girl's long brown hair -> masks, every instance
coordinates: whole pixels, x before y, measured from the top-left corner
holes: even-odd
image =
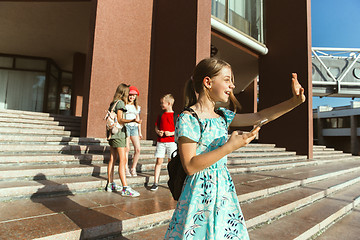
[[[121,83],[117,88],[113,98],[113,102],[114,102],[118,100],[122,100],[126,105],[128,101],[129,89],[130,85],[129,85],[122,83]]]
[[[185,107],[189,107],[193,105],[197,102],[197,97],[196,93],[199,94],[203,92],[209,96],[206,91],[208,91],[203,84],[203,79],[206,77],[212,78],[218,75],[224,67],[228,67],[231,69],[232,77],[232,81],[234,80],[233,71],[232,73],[231,65],[225,61],[220,59],[214,58],[206,58],[201,61],[197,64],[195,68],[192,76],[187,82],[185,86],[185,91],[184,95],[185,103]],[[230,98],[234,111],[241,109],[241,105],[231,91]]]

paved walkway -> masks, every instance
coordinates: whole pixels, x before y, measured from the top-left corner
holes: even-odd
[[[163,213],[170,210],[170,215],[177,202],[172,199],[170,192],[164,186],[160,185],[158,191],[153,192],[143,187],[135,189],[142,193],[139,198],[123,197],[118,193],[111,193],[103,191],[73,195],[70,191],[67,196],[62,196],[50,198],[39,198],[35,196],[30,199],[26,199],[0,203],[0,233],[1,239],[31,239],[43,236],[56,234],[64,232],[69,232],[80,231],[79,234],[85,235],[80,230],[96,227],[100,222],[104,225],[109,224],[114,223],[133,219],[137,219],[142,216],[148,216],[155,213],[154,218],[162,217],[155,214],[158,213]],[[127,227],[131,228],[131,224]]]

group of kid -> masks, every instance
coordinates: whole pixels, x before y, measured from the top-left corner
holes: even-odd
[[[255,137],[261,128],[257,126],[254,131],[241,133],[234,130],[229,138],[228,133],[228,127],[235,127],[254,126],[265,120],[271,121],[288,112],[305,101],[304,90],[297,80],[297,74],[293,72],[291,83],[292,97],[278,104],[254,113],[239,114],[234,112],[241,107],[233,93],[234,86],[234,75],[230,64],[220,59],[214,58],[207,58],[198,63],[185,87],[185,106],[187,110],[179,114],[174,128],[174,114],[172,110],[174,99],[171,95],[165,95],[161,100],[161,107],[165,112],[158,117],[155,129],[158,136],[154,184],[150,190],[156,190],[162,162],[164,157],[176,149],[174,138],[177,145],[182,165],[187,175],[183,185],[182,192],[178,201],[164,239],[237,239],[248,240],[249,236],[239,202],[234,183],[227,167],[227,155],[236,150],[249,144]],[[123,188],[121,193],[125,196],[136,196],[140,194],[128,187],[125,176],[126,162],[126,133],[125,129],[110,139],[111,155],[109,166],[109,177],[110,191],[115,189],[113,181],[113,165],[115,156],[119,155],[120,161],[119,173]],[[134,101],[139,94],[137,90],[134,98],[134,93],[127,85],[121,84],[115,94],[113,102],[120,99],[116,106],[119,122],[125,124],[132,123],[134,126],[141,123],[137,113],[130,118],[123,117],[127,104],[134,105]],[[216,102],[226,103],[230,100],[234,109],[220,108],[216,109]],[[129,173],[135,173],[135,164]],[[131,131],[129,135],[132,141]],[[298,126],[294,125],[294,130]]]
[[[140,106],[138,105],[137,98],[140,94],[138,89],[134,86],[130,86],[122,83],[118,86],[111,103],[109,107],[109,112],[112,108],[117,115],[117,120],[122,127],[118,133],[114,134],[109,138],[110,152],[110,157],[108,165],[108,181],[105,190],[111,192],[120,191],[122,196],[138,197],[140,193],[128,186],[126,177],[137,177],[136,167],[140,156],[140,140],[142,137],[141,131]],[[154,175],[154,183],[149,190],[156,191],[158,188],[158,183],[162,164],[166,154],[169,159],[171,155],[177,148],[174,141],[175,125],[175,117],[172,107],[174,103],[174,98],[171,94],[167,94],[160,99],[160,105],[163,112],[159,115],[155,124],[155,130],[158,136],[156,150],[155,154],[156,160]],[[123,188],[120,190],[114,180],[114,164],[119,157],[119,177]],[[131,169],[128,164],[130,148],[130,140],[134,148]]]

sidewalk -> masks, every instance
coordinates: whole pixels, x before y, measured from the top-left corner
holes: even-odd
[[[154,192],[150,191],[143,187],[135,189],[141,193],[141,196],[136,198],[127,197],[123,197],[118,193],[111,193],[103,191],[73,195],[70,191],[68,195],[50,198],[42,198],[36,197],[36,193],[31,199],[26,199],[8,202],[0,202],[0,233],[1,239],[29,239],[40,238],[46,236],[50,236],[54,239],[74,239],[87,238],[93,234],[92,231],[98,231],[104,234],[114,232],[128,231],[132,229],[141,227],[141,225],[152,221],[159,222],[162,218],[166,221],[171,215],[176,203],[172,198],[170,192],[164,186],[160,185],[158,191]],[[142,221],[141,216],[147,216]]]

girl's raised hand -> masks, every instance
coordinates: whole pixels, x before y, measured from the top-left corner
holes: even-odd
[[[260,129],[260,127],[257,127],[254,131],[246,133],[239,134],[239,132],[238,131],[234,131],[231,135],[227,143],[228,144],[229,144],[232,150],[231,151],[237,150],[238,148],[243,147],[250,143],[256,136]]]
[[[292,88],[293,98],[294,98],[299,102],[301,103],[305,102],[306,98],[304,94],[304,89],[298,81],[297,77],[297,73],[292,73]]]

